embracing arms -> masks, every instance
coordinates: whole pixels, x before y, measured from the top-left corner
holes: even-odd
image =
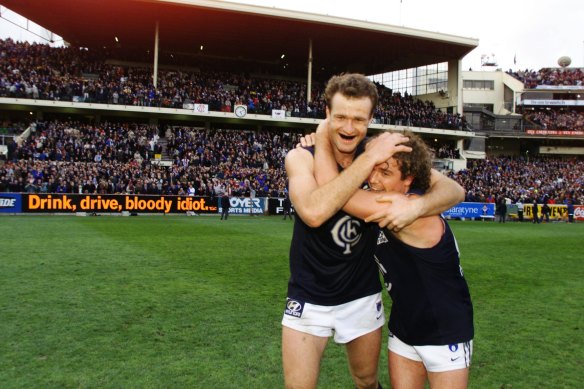
[[[464,200],[464,190],[460,185],[432,168],[430,189],[424,195],[411,198],[399,193],[371,192],[363,190],[355,191],[348,202],[343,206],[343,210],[364,220],[378,223],[382,228],[386,227],[392,230],[398,231],[409,225],[418,218],[433,215],[437,215]],[[316,166],[315,173],[317,184],[324,185],[332,180],[339,174],[333,157],[331,146],[326,133],[322,132],[319,127],[316,135],[315,162]]]
[[[408,139],[400,134],[387,134],[368,147],[366,151],[353,161],[350,166],[341,173],[319,186],[314,176],[315,160],[308,150],[301,148],[292,149],[286,157],[285,164],[289,182],[289,193],[296,212],[306,224],[312,227],[318,227],[341,209],[351,196],[364,182],[374,166],[390,158],[392,154],[401,151],[408,151],[410,148],[399,144]],[[326,134],[326,121],[318,127],[324,126],[321,130]],[[337,165],[331,151],[332,164]]]

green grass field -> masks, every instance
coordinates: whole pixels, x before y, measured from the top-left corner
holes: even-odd
[[[284,307],[288,274],[288,251],[293,223],[276,217],[232,217],[227,223],[216,217],[154,216],[125,217],[1,216],[0,229],[0,388],[283,388],[280,349],[280,322]],[[462,263],[475,306],[475,347],[470,383],[470,388],[581,388],[584,380],[584,224],[531,224],[451,221],[459,242]],[[331,342],[325,353],[319,388],[353,388],[343,348]],[[380,368],[383,387],[388,387],[385,346]]]

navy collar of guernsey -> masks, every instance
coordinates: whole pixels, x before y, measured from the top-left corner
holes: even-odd
[[[415,188],[410,188],[410,190],[405,194],[408,195],[412,194],[419,195],[421,195],[420,196],[425,194],[425,192],[419,189]]]

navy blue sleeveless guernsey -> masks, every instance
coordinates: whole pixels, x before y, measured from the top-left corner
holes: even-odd
[[[380,232],[376,255],[387,288],[393,300],[389,322],[389,330],[404,342],[410,345],[446,345],[470,341],[474,338],[473,311],[469,290],[460,265],[457,242],[447,222],[443,219],[445,230],[440,242],[433,247],[424,249],[412,247],[399,240],[386,230]]]
[[[343,304],[356,299],[378,293],[381,289],[378,270],[373,257],[375,251],[378,231],[377,225],[366,223],[362,220],[353,217],[343,211],[339,211],[319,227],[312,228],[305,224],[297,214],[295,221],[290,251],[290,269],[291,275],[288,285],[288,297],[298,301],[327,306]],[[357,155],[362,151],[361,146]]]

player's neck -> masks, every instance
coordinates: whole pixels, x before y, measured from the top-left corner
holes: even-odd
[[[333,152],[336,161],[338,165],[342,167],[344,169],[351,165],[353,161],[355,156],[355,152],[351,153],[343,153],[336,149]]]

